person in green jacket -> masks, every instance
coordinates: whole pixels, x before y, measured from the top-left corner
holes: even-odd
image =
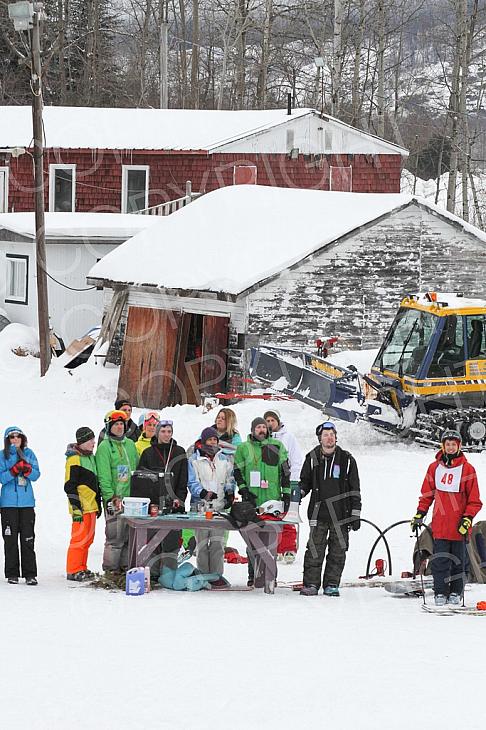
[[[251,432],[246,441],[239,445],[236,450],[234,464],[234,477],[243,501],[249,501],[257,508],[268,500],[282,501],[284,505],[284,511],[287,511],[290,503],[290,470],[287,451],[283,443],[270,437],[266,421],[262,418],[255,418],[251,425]],[[254,567],[250,560],[248,566],[248,585],[252,586],[254,582]]]
[[[98,447],[95,458],[98,476],[105,512],[106,523],[105,530],[105,543],[102,566],[104,571],[116,572],[127,569],[128,564],[128,528],[125,522],[120,519],[123,497],[130,496],[131,475],[137,466],[139,458],[134,442],[125,436],[127,420],[126,412],[114,410],[108,413],[105,418],[106,436]]]

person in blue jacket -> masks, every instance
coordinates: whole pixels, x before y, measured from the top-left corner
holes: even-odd
[[[4,432],[4,448],[0,453],[0,482],[1,486],[0,499],[2,533],[4,541],[5,561],[5,575],[9,583],[18,584],[20,574],[25,578],[27,585],[37,585],[37,567],[34,547],[35,503],[32,482],[39,478],[40,472],[36,456],[32,450],[27,447],[27,438],[21,428],[12,425]],[[20,539],[20,563],[19,560],[19,537]]]

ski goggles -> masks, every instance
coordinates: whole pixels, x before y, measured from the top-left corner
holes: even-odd
[[[157,413],[153,412],[148,412],[144,418],[144,423],[159,423],[159,417]]]
[[[164,427],[168,426],[173,427],[173,421],[169,419],[164,419],[159,421],[159,425],[162,427]]]
[[[316,433],[317,437],[321,437],[320,436],[324,430],[332,430],[336,435],[337,433],[336,427],[334,423],[330,421],[326,421],[316,427]]]

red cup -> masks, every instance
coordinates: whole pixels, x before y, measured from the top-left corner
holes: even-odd
[[[149,513],[151,517],[157,517],[158,515],[158,509],[159,509],[157,504],[150,504],[149,509]]]

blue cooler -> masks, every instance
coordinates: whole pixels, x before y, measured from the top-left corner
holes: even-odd
[[[126,595],[135,596],[143,595],[145,591],[145,573],[143,567],[136,567],[127,571],[126,576]]]

